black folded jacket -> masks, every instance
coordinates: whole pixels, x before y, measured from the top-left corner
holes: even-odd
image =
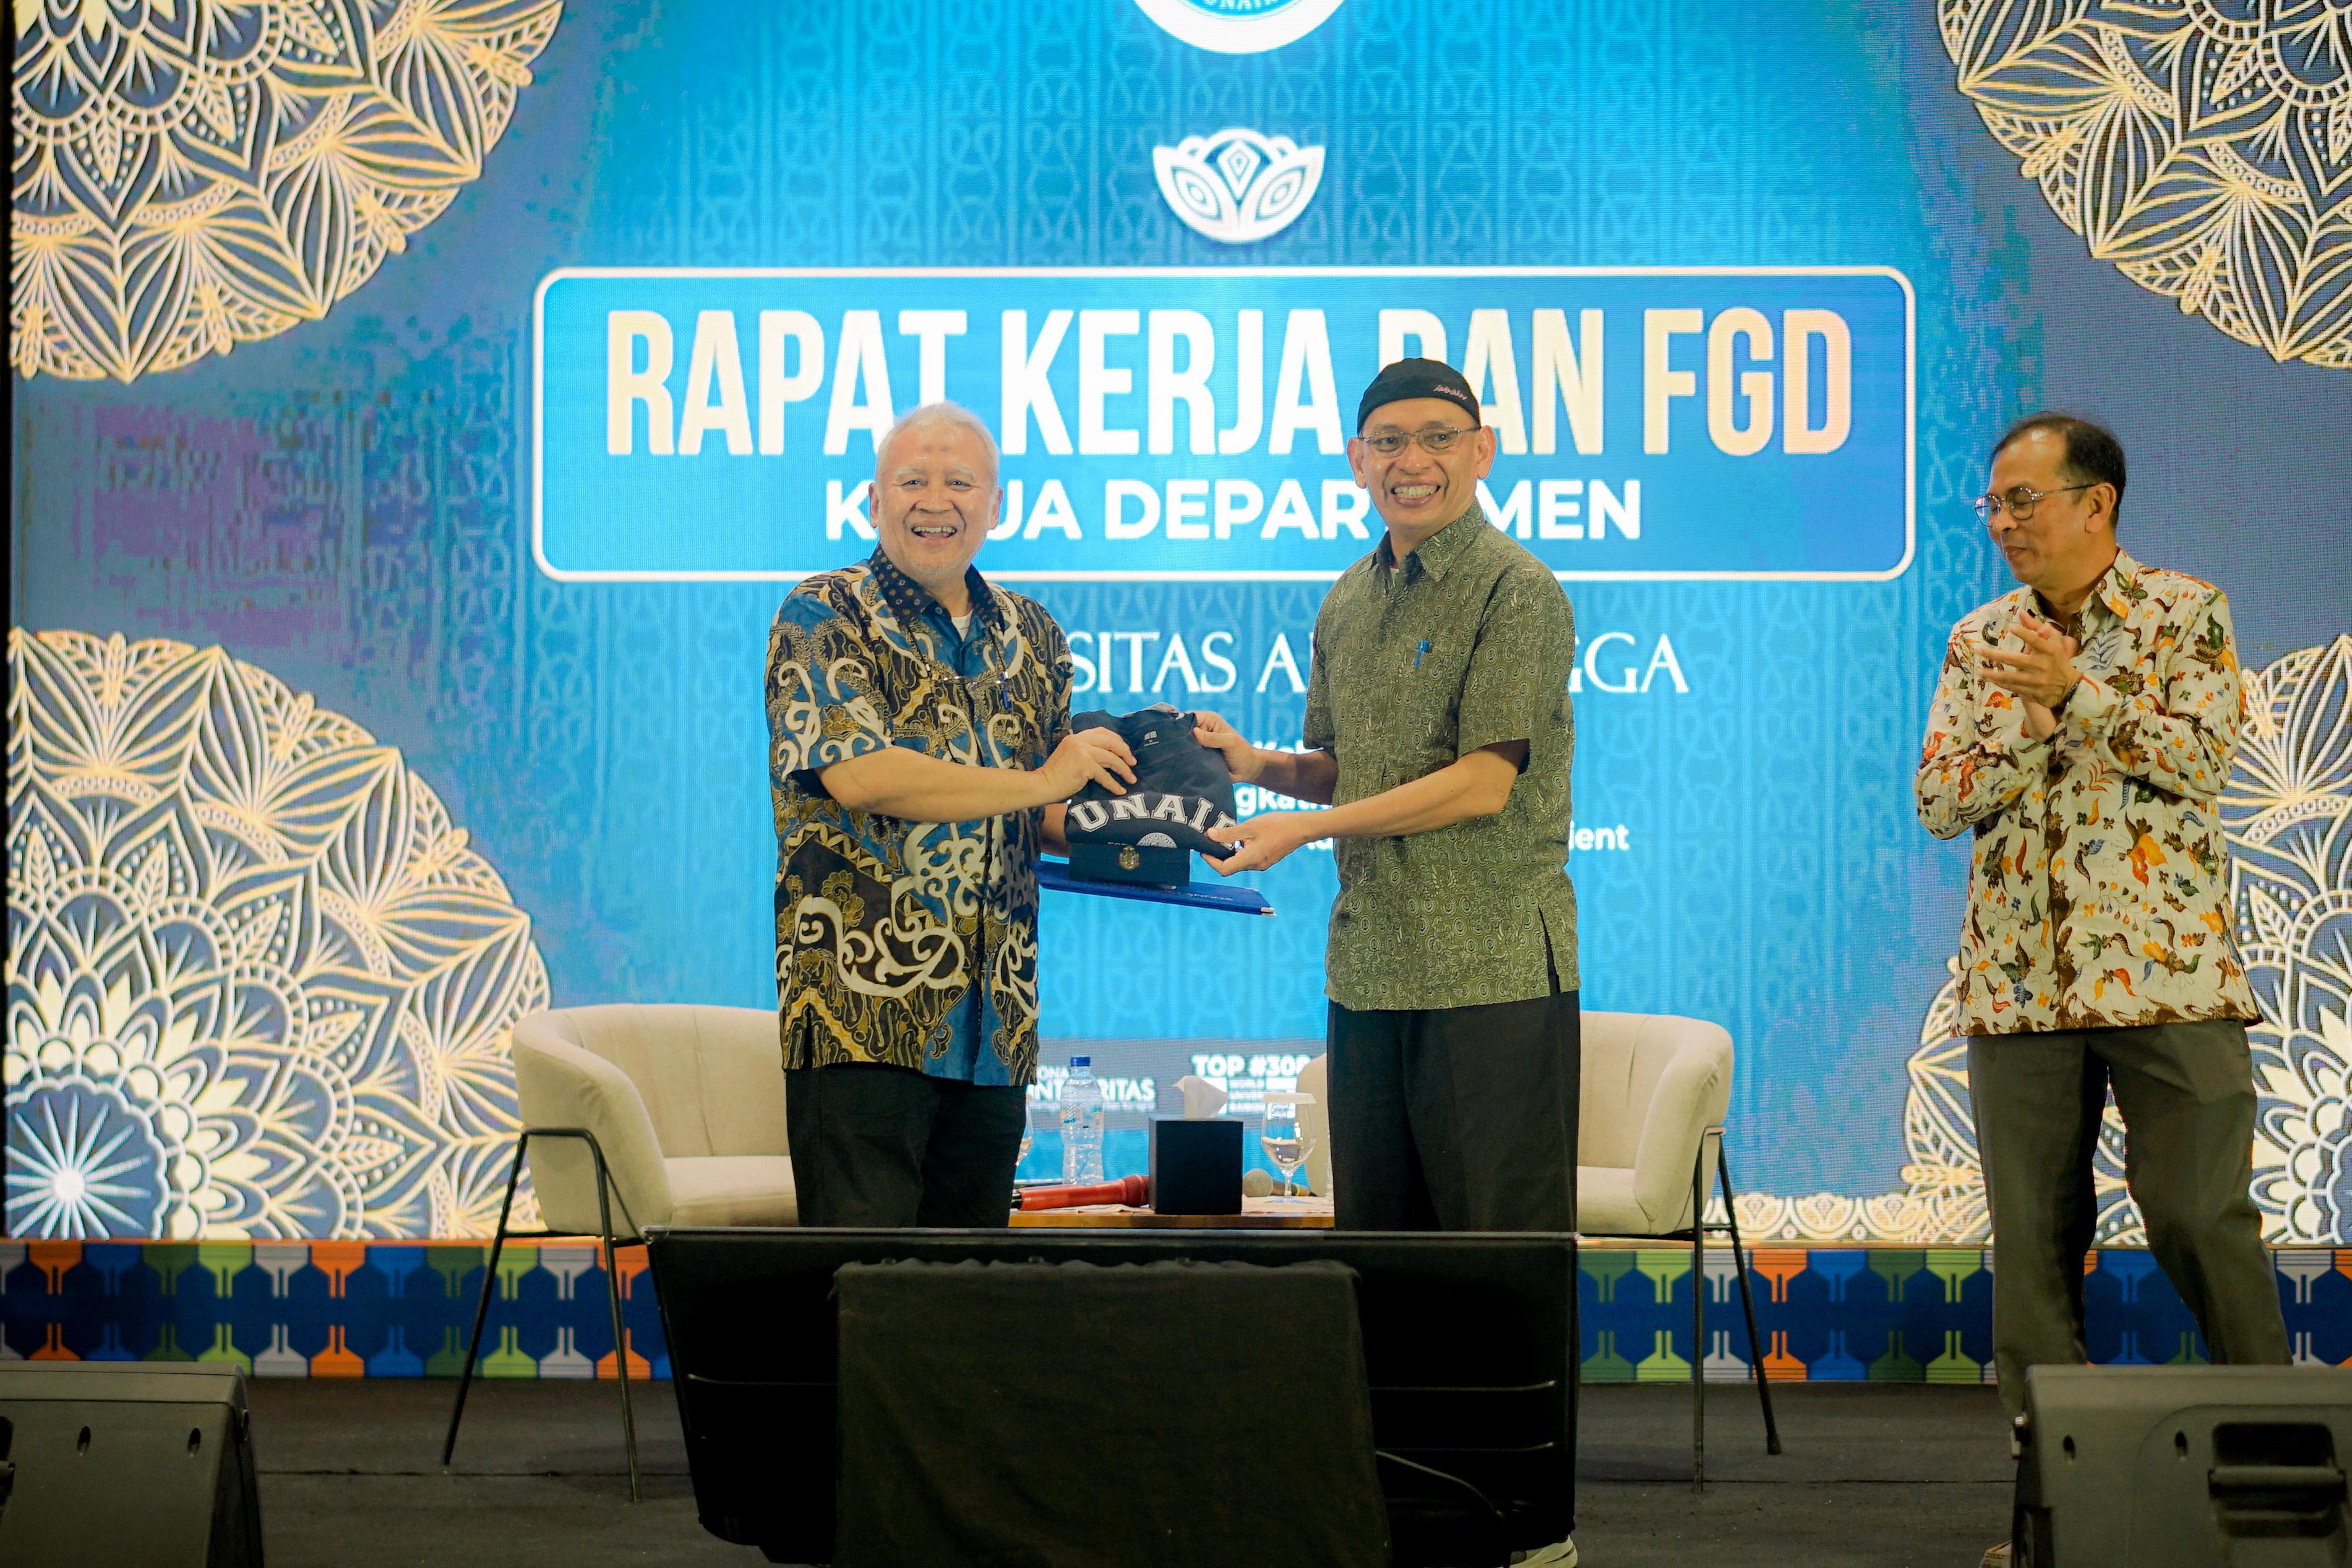
[[[1209,829],[1234,824],[1235,806],[1233,781],[1220,752],[1202,745],[1194,736],[1192,716],[1162,703],[1123,716],[1098,710],[1073,715],[1073,731],[1103,727],[1117,731],[1135,754],[1137,779],[1122,796],[1092,782],[1070,800],[1065,831],[1071,842],[1129,842],[1144,847],[1188,848],[1213,858],[1226,859],[1234,851],[1208,837]]]

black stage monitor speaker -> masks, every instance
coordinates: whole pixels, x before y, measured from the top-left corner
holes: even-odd
[[[2352,1461],[2352,1371],[2321,1366],[2044,1366],[2030,1368],[2016,1447],[2019,1462],[2012,1531],[2014,1568],[2341,1568],[2347,1563],[2347,1461]]]
[[[13,1470],[13,1484],[0,1508],[0,1562],[13,1568],[259,1568],[264,1557],[245,1384],[236,1367],[214,1364],[83,1363],[0,1364],[0,1463]]]
[[[1567,1537],[1573,1527],[1577,1272],[1571,1236],[1285,1231],[654,1229],[649,1249],[700,1521],[721,1539],[759,1546],[772,1563],[823,1563],[834,1560],[838,1397],[837,1270],[884,1261],[1139,1264],[1186,1260],[1275,1265],[1328,1260],[1353,1270],[1376,1461],[1396,1568],[1483,1568]],[[1118,1456],[1097,1454],[1090,1432],[1068,1432],[1069,1471],[1050,1482],[1092,1492],[1108,1510],[1119,1508]],[[1197,1378],[1214,1370],[1166,1365],[1159,1345],[1136,1344],[1136,1367]],[[1267,1388],[1232,1388],[1234,1400],[1266,1400]],[[984,1371],[989,1344],[975,1340],[970,1353]]]

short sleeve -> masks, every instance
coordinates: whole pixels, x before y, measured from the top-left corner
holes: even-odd
[[[772,783],[781,789],[792,774],[814,771],[892,745],[891,732],[874,695],[877,674],[872,653],[849,622],[817,593],[796,591],[785,599],[772,625],[766,673],[765,703],[770,730]]]
[[[1533,746],[1539,731],[1563,724],[1568,683],[1575,654],[1573,615],[1566,594],[1548,573],[1514,570],[1499,579],[1488,601],[1465,678],[1458,710],[1456,757],[1498,743],[1523,740]]]
[[[1053,617],[1040,609],[1035,618],[1037,623],[1032,631],[1046,677],[1047,710],[1040,716],[1045,752],[1048,757],[1071,733],[1071,700],[1075,679],[1075,662],[1066,637]]]
[[[1322,629],[1319,620],[1311,640],[1306,707],[1302,729],[1302,742],[1307,751],[1336,751],[1336,738],[1329,700],[1328,664],[1322,651]]]

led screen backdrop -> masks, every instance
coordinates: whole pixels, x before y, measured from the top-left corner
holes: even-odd
[[[2240,939],[2263,999],[2258,1190],[2274,1238],[2352,1243],[2352,12],[2186,3],[2084,14],[1983,0],[1841,7],[1355,0],[577,5],[509,0],[431,11],[339,0],[126,8],[42,0],[16,11],[6,1225],[16,1235],[324,1239],[481,1233],[515,1114],[506,1032],[531,1009],[625,999],[773,1005],[761,676],[767,622],[792,577],[862,556],[874,436],[894,413],[943,392],[979,409],[1005,440],[1006,512],[980,561],[1045,601],[1071,633],[1084,706],[1213,706],[1264,744],[1297,741],[1313,616],[1326,585],[1377,533],[1337,449],[1364,379],[1396,353],[1441,353],[1473,378],[1501,441],[1488,511],[1560,574],[1580,625],[1575,852],[1586,1006],[1718,1019],[1740,1050],[1731,1145],[1751,1228],[1785,1238],[1974,1241],[1985,1226],[1948,985],[1965,866],[1913,821],[1909,776],[1946,629],[2008,581],[1969,508],[1991,434],[2025,409],[2058,403],[2115,424],[2132,455],[2126,545],[2230,591],[2251,678],[2249,734],[2228,799]],[[1113,1163],[1139,1159],[1139,1113],[1188,1071],[1226,1082],[1244,1107],[1318,1050],[1328,852],[1303,852],[1255,881],[1281,915],[1255,922],[1055,895],[1042,933],[1048,1063],[1090,1050],[1114,1091]],[[2110,1147],[2103,1240],[2135,1234]]]

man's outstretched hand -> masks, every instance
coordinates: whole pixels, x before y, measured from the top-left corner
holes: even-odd
[[[1125,786],[1135,781],[1135,760],[1130,747],[1115,729],[1099,727],[1072,733],[1057,746],[1037,774],[1054,791],[1053,800],[1066,801],[1091,783],[1100,783],[1114,795],[1126,793]]]
[[[1264,759],[1255,747],[1217,713],[1203,710],[1193,713],[1195,738],[1204,747],[1221,752],[1231,777],[1237,782],[1252,782],[1258,779],[1264,769]]]
[[[1223,876],[1271,866],[1302,845],[1321,836],[1317,812],[1283,811],[1256,814],[1233,825],[1211,829],[1209,836],[1220,843],[1235,846],[1235,853],[1222,861],[1210,862]]]

